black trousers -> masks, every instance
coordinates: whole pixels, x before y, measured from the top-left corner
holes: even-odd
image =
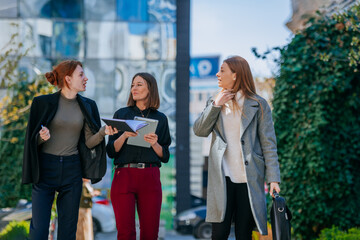
[[[235,223],[235,235],[237,240],[252,240],[252,231],[255,225],[255,222],[252,213],[249,200],[248,194],[247,183],[235,183],[231,182],[230,178],[226,177],[227,198],[226,207],[226,211],[224,221],[220,223],[212,223],[212,240],[223,240],[228,239],[231,227],[232,219]]]
[[[33,184],[32,191],[32,218],[30,226],[30,239],[35,240],[48,240],[49,226],[51,214],[51,210],[56,190],[58,193],[57,201],[58,227],[57,240],[76,240],[76,233],[80,200],[82,189],[82,182],[81,165],[79,155],[63,156],[58,156],[42,153],[40,155],[40,179],[39,183]]]

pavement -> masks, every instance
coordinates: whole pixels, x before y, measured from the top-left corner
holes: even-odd
[[[173,230],[167,230],[165,234],[164,240],[195,240],[195,238],[191,235],[182,235]],[[99,233],[95,236],[95,240],[116,240],[116,231],[108,233]],[[229,238],[227,239],[231,240],[235,240],[235,238],[232,233],[231,233]],[[139,237],[138,234],[137,237]]]
[[[169,239],[174,240],[191,240],[196,239],[191,235],[182,235],[177,233],[173,230],[169,230],[171,231],[166,231],[165,238],[164,238],[165,240]],[[96,240],[116,240],[116,236],[117,232],[116,231],[114,232],[104,233],[100,233],[96,234],[95,239]],[[139,237],[138,235],[137,237]]]

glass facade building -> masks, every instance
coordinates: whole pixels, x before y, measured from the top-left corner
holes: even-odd
[[[82,94],[96,101],[102,116],[111,117],[118,108],[126,106],[132,76],[139,71],[147,71],[154,75],[157,80],[161,97],[161,111],[165,112],[169,119],[169,125],[173,134],[175,130],[175,78],[176,66],[175,62],[176,54],[176,0],[29,0],[0,0],[0,47],[9,41],[12,33],[19,32],[17,40],[23,43],[25,49],[32,47],[27,56],[22,59],[20,66],[28,75],[30,81],[37,74],[47,72],[60,60],[71,58],[80,60],[84,63],[85,71],[89,79],[87,86],[87,91]],[[1,51],[2,55],[8,49],[4,48]],[[16,27],[10,24],[16,22]]]
[[[132,77],[138,72],[148,72],[154,75],[158,83],[161,104],[159,110],[165,113],[168,117],[171,136],[173,142],[171,148],[174,150],[176,126],[175,122],[176,114],[176,72],[177,38],[176,24],[177,20],[177,7],[176,0],[0,0],[0,54],[5,54],[10,47],[6,45],[13,34],[17,33],[15,41],[23,43],[24,50],[30,49],[26,57],[22,58],[19,68],[26,73],[30,82],[38,75],[49,71],[60,61],[66,59],[77,59],[84,63],[85,73],[88,77],[87,90],[81,94],[96,101],[102,117],[112,117],[116,110],[126,106],[131,84]],[[175,194],[174,181],[163,182],[163,193],[164,199],[168,199]],[[173,158],[162,169],[162,175],[174,175],[174,163]],[[109,167],[100,187],[110,187],[111,163],[109,159]],[[173,214],[173,203],[165,200],[163,206],[165,214],[169,215]]]

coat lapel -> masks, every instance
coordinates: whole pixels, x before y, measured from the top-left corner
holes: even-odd
[[[222,139],[225,143],[226,142],[224,130],[223,124],[223,120],[221,114],[220,114],[218,118],[218,121],[216,123],[216,129],[219,135]]]
[[[247,128],[251,122],[259,108],[259,104],[258,102],[254,100],[249,98],[245,98],[244,101],[243,109],[243,113],[241,117],[241,124],[240,139]]]

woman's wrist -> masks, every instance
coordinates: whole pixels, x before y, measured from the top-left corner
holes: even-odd
[[[217,105],[215,101],[213,101],[212,104],[214,107],[221,107],[221,105]]]
[[[122,133],[123,134],[119,137],[122,138],[124,140],[125,140],[129,137],[124,133],[126,132]]]
[[[115,145],[121,144],[120,143],[125,141],[126,140],[126,136],[124,136],[124,133],[118,137],[114,142],[114,146]]]
[[[103,137],[105,137],[106,134],[107,136],[106,131],[106,126],[102,126],[99,130],[99,134]]]

